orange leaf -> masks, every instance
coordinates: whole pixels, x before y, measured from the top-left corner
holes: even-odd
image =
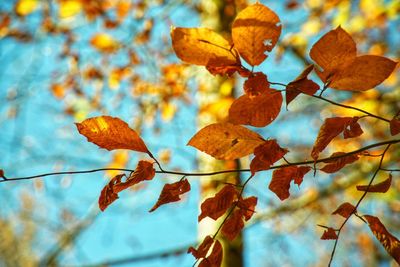
[[[272,89],[268,89],[261,94],[253,97],[246,94],[240,97],[233,102],[229,110],[229,121],[235,124],[244,124],[253,126],[258,127],[263,127],[269,124],[276,119],[280,112],[283,99],[281,94],[279,91]]]
[[[257,3],[247,7],[238,14],[232,25],[232,37],[235,47],[243,58],[251,65],[254,66],[261,64],[267,57],[266,52],[270,52],[275,45],[281,33],[280,19],[274,12],[262,4]]]
[[[188,249],[188,253],[190,253],[197,259],[205,258],[209,250],[214,242],[213,238],[210,236],[206,236],[202,243],[200,244],[198,249],[191,247]]]
[[[181,199],[180,196],[181,195],[189,191],[190,191],[190,185],[187,179],[184,179],[172,184],[168,184],[164,185],[164,186],[156,204],[153,206],[149,212],[153,212],[155,210],[160,206],[165,204],[178,201]]]
[[[385,180],[382,182],[372,185],[371,184],[368,188],[368,185],[360,185],[356,186],[357,190],[362,191],[366,191],[376,193],[386,193],[390,188],[392,181],[392,176],[393,175],[389,174],[389,177]]]
[[[308,65],[303,71],[295,80],[289,83],[286,87],[286,105],[290,105],[288,104],[295,99],[300,93],[308,94],[309,95],[313,95],[318,91],[319,87],[319,85],[312,81],[308,79],[307,78],[308,74],[312,71],[314,67],[313,65]]]
[[[292,180],[299,186],[302,182],[305,174],[310,171],[311,167],[305,166],[289,166],[278,169],[273,172],[272,179],[268,188],[277,195],[282,201],[286,199],[290,196],[289,190],[290,188],[290,184]]]
[[[396,67],[397,63],[387,58],[381,56],[369,55],[360,56],[356,57],[356,45],[351,36],[340,27],[327,33],[313,46],[310,52],[311,57],[324,71],[316,71],[323,82],[329,83],[329,87],[340,90],[364,91],[373,88],[383,82],[393,71]]]
[[[244,83],[243,87],[246,94],[250,97],[259,95],[263,93],[268,89],[270,88],[270,85],[267,79],[267,76],[261,72],[258,72],[254,73],[250,76],[248,78]]]
[[[355,124],[354,120],[358,120],[358,117],[335,117],[333,118],[327,118],[324,123],[321,127],[318,134],[317,139],[313,147],[311,154],[312,157],[315,161],[318,157],[320,152],[322,152],[331,141],[333,139],[338,135],[344,131],[347,127],[351,127],[348,131],[346,135],[347,138],[354,137],[358,136],[362,134],[362,129],[361,132],[353,125],[352,127],[349,125]]]
[[[328,229],[324,231],[323,235],[321,237],[322,240],[334,240],[338,238],[338,237],[334,229],[329,227]]]
[[[134,172],[127,178],[125,182],[121,182],[122,177],[126,174],[120,174],[111,179],[109,183],[105,186],[101,192],[98,203],[102,212],[113,202],[118,198],[118,193],[133,185],[145,180],[151,180],[155,175],[155,170],[152,163],[145,161],[139,161],[139,162]]]
[[[397,263],[400,264],[400,243],[399,239],[398,239],[390,233],[389,233],[385,227],[377,217],[366,215],[362,216],[368,221],[369,226],[371,230],[375,236],[380,242]]]
[[[217,220],[221,216],[227,211],[227,209],[231,207],[233,202],[236,200],[238,193],[234,186],[230,185],[225,185],[214,197],[208,198],[201,204],[201,213],[198,217],[198,221],[201,221],[203,218],[208,217],[212,218],[213,220]]]
[[[255,208],[257,204],[257,197],[252,196],[244,199],[240,198],[237,204],[237,207],[239,207],[241,211],[243,218],[244,216],[245,221],[248,221],[253,215],[255,211]]]
[[[350,216],[354,211],[355,213],[355,207],[351,204],[347,202],[344,203],[343,203],[331,214],[337,214],[345,218],[351,217]]]
[[[96,48],[99,52],[106,53],[112,53],[117,51],[120,47],[120,46],[119,42],[114,39],[113,38],[113,37],[107,34],[103,33],[98,33],[91,38],[90,43],[92,46]]]
[[[352,138],[360,136],[363,132],[359,123],[358,122],[359,117],[353,117],[351,122],[348,124],[344,130],[343,135],[344,139]]]
[[[80,123],[76,123],[77,128],[80,134],[84,135],[89,141],[97,145],[102,148],[109,150],[120,149],[128,149],[141,152],[149,153],[148,149],[143,141],[140,137],[133,129],[129,128],[128,124],[118,118],[107,116],[100,116],[87,119]]]
[[[390,131],[392,136],[397,135],[399,132],[400,134],[400,120],[395,118],[390,121]]]
[[[276,119],[280,112],[283,99],[281,94],[279,91],[272,89],[268,89],[263,93],[259,95],[252,97],[246,94],[240,97],[233,102],[229,110],[229,121],[235,124],[244,124],[253,126],[258,127],[263,127],[269,124]]]
[[[173,49],[178,57],[185,62],[203,66],[214,66],[212,67],[223,66],[240,65],[240,61],[235,50],[231,46],[227,40],[222,37],[222,36],[211,30],[206,28],[178,28],[171,28],[171,34]]]
[[[255,156],[251,162],[250,167],[252,174],[258,171],[265,170],[269,169],[271,165],[282,158],[288,151],[287,149],[281,148],[275,139],[267,140],[262,144],[255,148],[254,153]]]
[[[350,155],[339,158],[333,159],[329,159],[323,162],[328,163],[320,170],[326,173],[333,173],[343,168],[345,165],[350,164],[358,160],[359,156],[355,154],[351,155]],[[329,157],[334,157],[344,155],[347,153],[343,152],[335,152]]]
[[[243,218],[242,217],[241,210],[235,210],[225,222],[223,225],[221,230],[225,237],[231,241],[235,239],[236,236],[240,233],[244,226]]]
[[[201,267],[218,267],[221,265],[223,254],[222,247],[221,243],[217,240],[214,240],[211,236],[207,236],[200,245],[198,249],[197,250],[192,247],[188,248],[188,253],[191,253],[196,259],[201,260],[198,266]],[[206,257],[212,245],[213,245],[212,251],[208,257]]]
[[[188,145],[192,146],[212,156],[217,159],[231,160],[243,157],[252,153],[256,147],[265,141],[260,135],[242,126],[229,123],[217,123],[206,126],[193,136],[189,142]]]
[[[321,79],[325,84],[329,79],[341,66],[348,65],[355,60],[356,56],[356,45],[351,36],[339,26],[339,27],[334,30],[332,30],[320,38],[313,46],[310,51],[310,56],[323,70],[323,72],[316,70]]]
[[[249,77],[251,74],[251,72],[243,67],[239,65],[219,66],[214,66],[210,65],[205,68],[213,75],[218,75],[231,77],[235,72],[238,72],[239,75],[243,77]]]

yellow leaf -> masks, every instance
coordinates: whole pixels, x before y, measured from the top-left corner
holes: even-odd
[[[192,146],[212,156],[217,159],[226,160],[231,160],[243,157],[252,153],[256,147],[265,142],[265,140],[258,134],[242,126],[229,123],[217,123],[206,126],[193,136],[189,142],[188,145]]]
[[[205,66],[220,66],[237,65],[238,59],[233,48],[232,50],[229,42],[220,35],[209,29],[205,28],[173,28],[171,31],[171,35],[173,48],[177,56],[182,60],[188,63]]]
[[[239,13],[233,23],[232,28],[232,37],[235,47],[239,52],[239,53],[250,65],[255,66],[261,64],[267,57],[266,52],[270,52],[275,45],[281,33],[280,19],[274,12],[262,4],[257,3],[246,8]]]
[[[164,121],[168,121],[167,122],[172,120],[177,110],[177,106],[172,103],[168,102],[164,103],[162,103],[161,108],[161,116]]]
[[[95,47],[98,51],[105,53],[112,53],[119,49],[120,45],[118,41],[117,41],[111,36],[107,34],[103,33],[99,33],[92,37],[90,41],[91,45]]]
[[[120,149],[128,149],[132,150],[146,153],[150,153],[147,148],[145,144],[141,138],[134,130],[129,127],[127,123],[123,121],[118,118],[107,116],[100,116],[87,119],[80,123],[76,123],[77,128],[80,134],[84,135],[89,141],[97,145],[102,148],[109,150]]]
[[[60,18],[65,18],[72,17],[78,14],[82,11],[82,1],[80,0],[63,0],[59,2],[59,9],[58,13]]]
[[[19,0],[16,5],[15,8],[15,12],[20,16],[24,16],[28,15],[32,13],[37,9],[39,5],[38,0]]]
[[[127,151],[116,151],[114,155],[113,156],[112,160],[107,166],[107,168],[125,168],[129,160],[129,155]],[[107,170],[105,173],[107,176],[111,178],[117,175],[121,171],[113,170]]]

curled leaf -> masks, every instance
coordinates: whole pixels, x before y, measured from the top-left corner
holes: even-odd
[[[359,156],[356,154],[351,154],[353,155],[344,156],[339,158],[326,160],[323,162],[328,163],[320,170],[326,173],[333,173],[343,168],[345,165],[350,164],[358,160]],[[347,154],[344,152],[335,152],[329,157],[334,157],[341,156]]]
[[[237,198],[238,193],[234,186],[230,185],[225,185],[214,197],[208,198],[201,204],[201,213],[198,217],[198,221],[201,221],[203,218],[208,217],[212,218],[213,220],[217,220],[221,216],[232,206],[232,204]]]
[[[288,151],[287,149],[281,148],[275,139],[267,140],[262,144],[255,148],[254,153],[255,156],[250,165],[250,169],[253,174],[258,171],[265,170],[269,169],[271,165],[282,158]]]
[[[390,188],[392,180],[392,176],[393,175],[389,174],[389,177],[385,180],[379,183],[373,185],[367,186],[369,185],[358,185],[356,186],[357,190],[362,191],[364,191],[376,193],[386,193]]]
[[[188,143],[188,145],[192,146],[212,156],[217,159],[231,160],[243,157],[252,153],[257,146],[264,143],[264,139],[258,134],[242,126],[229,123],[217,123],[206,126],[195,134]]]
[[[324,231],[323,235],[321,237],[322,240],[336,240],[338,237],[335,230],[334,229],[329,227],[328,229]]]
[[[277,195],[280,199],[282,201],[286,199],[290,196],[289,190],[292,179],[299,187],[302,182],[304,175],[310,171],[311,167],[307,166],[289,166],[274,170],[272,175],[272,179],[268,188]]]
[[[271,10],[262,4],[257,3],[247,7],[240,12],[235,19],[232,25],[232,38],[236,48],[241,56],[251,65],[254,66],[261,64],[267,57],[266,52],[270,52],[277,42],[281,33],[281,26],[279,17]]]
[[[345,218],[346,218],[350,217],[353,212],[355,212],[355,207],[351,204],[348,202],[344,202],[346,203],[342,203],[332,214],[337,214]]]
[[[231,241],[235,239],[238,234],[240,234],[240,233],[244,226],[241,210],[236,209],[225,222],[223,225],[221,230],[224,236]]]
[[[375,236],[380,242],[386,250],[393,258],[399,265],[400,263],[400,243],[399,239],[392,235],[386,228],[379,219],[378,217],[367,215],[362,216],[368,221],[369,227]]]
[[[196,259],[200,260],[199,267],[218,267],[221,265],[222,261],[223,254],[222,247],[221,243],[217,240],[214,240],[211,236],[207,236],[200,245],[198,249],[196,250],[195,248],[191,247],[188,249],[188,253],[192,253],[192,254]],[[207,256],[208,253],[211,248],[212,246],[212,250],[211,253]]]
[[[209,250],[214,242],[213,238],[210,236],[206,236],[203,241],[199,246],[198,249],[191,247],[188,249],[188,253],[191,253],[196,259],[205,258]]]
[[[180,196],[185,193],[189,191],[190,191],[190,185],[187,179],[183,179],[175,183],[169,184],[165,184],[159,197],[157,203],[153,206],[149,212],[153,212],[155,210],[160,206],[165,204],[178,201],[181,199]]]
[[[237,204],[237,207],[240,208],[241,213],[245,221],[248,221],[253,215],[255,211],[255,208],[257,204],[257,197],[253,196],[244,199],[240,198]]]
[[[300,93],[308,94],[309,95],[313,95],[318,91],[319,87],[319,85],[312,81],[307,78],[308,74],[312,71],[314,67],[313,65],[308,65],[303,71],[295,80],[289,83],[286,87],[286,105],[290,105],[288,104],[295,99]]]
[[[229,110],[229,121],[235,124],[242,124],[249,125],[257,127],[263,127],[268,125],[276,119],[280,112],[282,103],[283,101],[281,93],[279,91],[272,89],[267,89],[262,93],[256,96],[250,96],[247,94],[240,97],[233,102]]]
[[[121,183],[121,178],[125,176],[124,174],[119,174],[110,180],[110,182],[102,189],[98,202],[100,210],[103,211],[113,202],[117,199],[118,199],[118,194],[114,190],[114,186]]]
[[[97,145],[102,148],[109,150],[120,149],[128,149],[141,152],[149,153],[149,152],[145,144],[138,134],[132,129],[128,125],[127,123],[118,118],[107,116],[100,116],[91,118],[85,120],[80,123],[76,123],[77,128],[80,134],[84,135],[89,141]]]

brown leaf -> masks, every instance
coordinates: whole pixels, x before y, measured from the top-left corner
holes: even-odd
[[[355,124],[354,120],[358,120],[358,117],[335,117],[331,118],[327,118],[324,122],[320,129],[316,140],[312,150],[311,155],[314,160],[318,159],[319,153],[322,152],[331,141],[348,127],[353,124]],[[356,126],[353,125],[353,128],[350,128],[346,136],[347,138],[354,137],[361,135],[362,131],[358,131]]]
[[[321,237],[322,240],[334,240],[338,238],[338,237],[334,229],[329,227],[328,229],[324,231],[323,235]]]
[[[279,91],[272,89],[268,89],[263,93],[259,95],[252,97],[246,94],[240,97],[233,102],[229,110],[229,121],[235,124],[242,124],[249,125],[257,127],[263,127],[268,125],[277,118],[280,112],[283,99],[281,94]]]
[[[270,52],[275,45],[281,33],[280,19],[274,12],[262,4],[257,3],[247,7],[238,14],[232,25],[232,37],[235,47],[243,58],[251,65],[254,66],[261,64],[267,57],[266,52]]]
[[[221,230],[223,234],[228,240],[233,241],[236,237],[240,233],[244,226],[241,210],[237,209],[236,209],[225,222],[223,225]]]
[[[262,144],[255,148],[254,153],[255,156],[251,162],[250,167],[251,173],[253,174],[258,171],[265,170],[269,169],[271,165],[282,158],[288,151],[287,149],[281,148],[275,139],[267,140]]]
[[[177,56],[182,60],[188,63],[204,66],[210,66],[215,67],[236,65],[240,66],[240,62],[235,49],[233,49],[229,42],[220,35],[210,29],[204,28],[178,28],[180,27],[171,29],[171,35],[173,48]]]
[[[80,134],[84,135],[89,141],[97,145],[102,148],[109,150],[120,149],[128,149],[141,152],[149,153],[149,152],[145,144],[138,134],[132,129],[128,125],[127,123],[118,118],[107,116],[100,116],[91,118],[85,120],[80,123],[76,123],[77,128]]]
[[[254,73],[250,76],[248,78],[244,83],[243,87],[246,94],[250,97],[256,96],[261,94],[265,92],[266,90],[270,88],[270,85],[267,79],[267,76],[261,72],[257,72],[255,73]]]
[[[290,196],[289,190],[292,179],[299,187],[302,182],[305,174],[310,171],[311,167],[305,166],[289,166],[278,169],[273,172],[272,179],[268,188],[277,195],[280,199],[282,201],[286,199]]]
[[[237,204],[237,207],[240,208],[241,213],[245,221],[248,221],[253,215],[255,211],[255,208],[257,204],[257,197],[253,196],[244,199],[240,198]]]
[[[389,177],[385,180],[379,183],[372,185],[368,187],[368,185],[360,185],[356,186],[357,190],[360,191],[366,191],[376,193],[386,193],[390,188],[392,181],[392,176],[393,175],[389,174]]]
[[[229,123],[215,123],[205,127],[196,133],[191,139],[188,144],[212,156],[217,159],[231,160],[243,157],[252,153],[253,153],[254,149],[265,141],[260,135],[242,126]]]
[[[196,249],[192,247],[189,248],[187,253],[190,253],[197,259],[205,258],[209,250],[214,242],[214,239],[210,236],[206,236],[202,243],[200,244],[198,249]]]
[[[102,212],[113,202],[118,198],[118,193],[124,190],[133,185],[145,180],[151,180],[155,175],[155,170],[152,163],[145,161],[139,161],[139,162],[134,172],[129,176],[125,182],[121,182],[122,177],[126,174],[120,174],[111,179],[109,183],[105,186],[101,192],[98,203]]]
[[[314,67],[313,65],[308,65],[303,71],[295,80],[289,83],[286,87],[286,105],[290,105],[288,104],[295,99],[300,93],[302,93],[310,95],[314,95],[319,89],[319,85],[312,81],[308,79],[307,78],[308,74],[312,71]]]
[[[395,118],[390,121],[390,132],[392,136],[397,135],[399,132],[400,134],[400,120]]]
[[[188,249],[188,253],[191,253],[196,259],[201,260],[198,266],[201,267],[218,267],[221,265],[223,254],[222,247],[221,243],[217,240],[214,240],[211,236],[207,236],[200,245],[198,249],[196,250],[195,248],[191,247]],[[209,250],[213,245],[211,253],[207,256]]]
[[[345,165],[350,164],[358,160],[359,156],[355,154],[350,155],[339,158],[326,160],[323,162],[328,163],[320,170],[326,173],[333,173],[343,168]],[[347,154],[344,152],[335,152],[329,157],[335,157]]]
[[[245,77],[249,77],[251,74],[251,72],[243,67],[239,65],[219,66],[214,66],[210,65],[205,68],[213,75],[218,75],[231,77],[236,71],[240,76]]]
[[[345,218],[351,217],[350,216],[354,211],[355,213],[355,207],[351,204],[348,202],[344,202],[346,203],[342,203],[332,214],[337,214]]]
[[[358,122],[359,117],[353,117],[351,122],[347,125],[346,126],[343,133],[344,139],[352,138],[360,136],[362,133],[363,135],[363,130],[362,130],[360,125]]]
[[[209,264],[202,267],[208,266],[211,267],[220,267],[222,262],[223,256],[223,249],[221,243],[217,240],[215,240],[213,248],[211,254],[206,258],[202,261],[202,263],[206,261]],[[202,266],[200,262],[200,264],[199,267]]]
[[[369,55],[357,56],[356,45],[351,36],[340,27],[327,33],[313,46],[310,52],[311,57],[324,71],[315,70],[324,83],[329,83],[329,87],[340,90],[364,91],[373,88],[383,82],[393,71],[397,63],[387,58],[381,56]]]
[[[317,70],[316,71],[319,76],[324,83],[328,81],[331,76],[342,66],[348,65],[355,60],[356,56],[356,45],[351,36],[339,26],[339,27],[327,33],[318,40],[312,47],[310,51],[310,56],[323,70],[322,72]]]
[[[399,265],[400,263],[400,243],[399,239],[398,239],[390,233],[388,231],[385,227],[381,222],[378,217],[367,215],[362,216],[368,221],[369,226],[371,230],[375,236],[380,242],[386,250],[393,258]]]
[[[0,169],[0,178],[6,178],[4,172],[4,170]]]
[[[198,217],[198,221],[201,221],[203,218],[208,217],[212,218],[213,220],[217,220],[221,216],[227,211],[227,209],[231,207],[233,202],[237,199],[237,195],[238,193],[234,186],[230,185],[225,185],[214,197],[208,198],[201,204],[201,213]]]
[[[155,210],[160,206],[165,204],[178,201],[181,199],[180,196],[181,195],[189,191],[190,191],[190,185],[187,179],[184,179],[179,181],[172,184],[165,184],[159,197],[157,203],[153,206],[149,212],[153,212]]]

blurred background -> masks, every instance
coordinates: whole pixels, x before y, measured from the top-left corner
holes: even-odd
[[[234,0],[163,1],[107,0],[11,0],[0,2],[0,165],[7,177],[21,177],[51,172],[85,170],[109,167],[133,169],[144,155],[121,150],[111,152],[97,148],[77,132],[74,123],[97,115],[110,115],[123,119],[139,132],[152,152],[168,170],[205,171],[248,167],[249,159],[238,161],[218,161],[185,145],[200,128],[211,123],[225,120],[234,97],[243,95],[241,77],[214,77],[203,67],[187,65],[178,60],[172,49],[169,33],[172,26],[211,28],[229,39],[231,24],[237,13],[254,1]],[[32,180],[0,183],[0,266],[191,266],[195,259],[186,253],[188,246],[196,246],[203,236],[214,233],[216,225],[210,218],[197,223],[201,199],[214,194],[225,181],[240,182],[248,174],[202,177],[189,177],[192,189],[181,202],[163,206],[151,214],[147,211],[155,204],[164,184],[178,181],[181,177],[158,174],[153,181],[142,183],[120,194],[120,198],[101,214],[96,204],[101,190],[117,172],[108,171],[89,174],[54,176]],[[334,242],[319,240],[324,229],[316,225],[339,226],[344,219],[330,214],[343,202],[355,203],[361,195],[354,185],[368,182],[379,158],[366,157],[332,175],[309,172],[300,188],[292,186],[290,198],[282,202],[268,189],[271,172],[260,172],[246,188],[245,196],[258,196],[257,212],[235,242],[225,243],[225,266],[327,266]],[[260,1],[278,14],[283,25],[280,39],[266,61],[254,70],[264,72],[272,82],[287,83],[295,79],[311,61],[308,53],[311,47],[324,33],[341,25],[356,41],[359,54],[384,55],[398,62],[400,55],[400,2],[396,0],[334,0],[274,1]],[[266,138],[276,138],[281,146],[291,150],[287,157],[291,161],[310,159],[311,148],[324,119],[333,116],[353,116],[361,114],[336,107],[303,95],[284,108],[276,121],[264,128],[254,129]],[[333,266],[396,266],[362,221],[352,217],[341,234]],[[379,88],[360,93],[329,90],[323,96],[335,101],[355,106],[388,119],[393,118],[400,109],[399,71],[395,71]],[[394,172],[393,185],[387,193],[368,196],[360,208],[359,213],[379,216],[391,233],[400,237],[400,181]],[[374,119],[362,119],[363,136],[350,141],[338,138],[327,148],[326,157],[335,151],[350,151],[372,143],[390,139],[388,125]],[[394,146],[385,157],[384,167],[399,169],[400,151]],[[384,180],[389,173],[381,172],[376,181]],[[383,150],[376,149],[370,153],[378,154]],[[320,83],[315,75],[312,80]]]

